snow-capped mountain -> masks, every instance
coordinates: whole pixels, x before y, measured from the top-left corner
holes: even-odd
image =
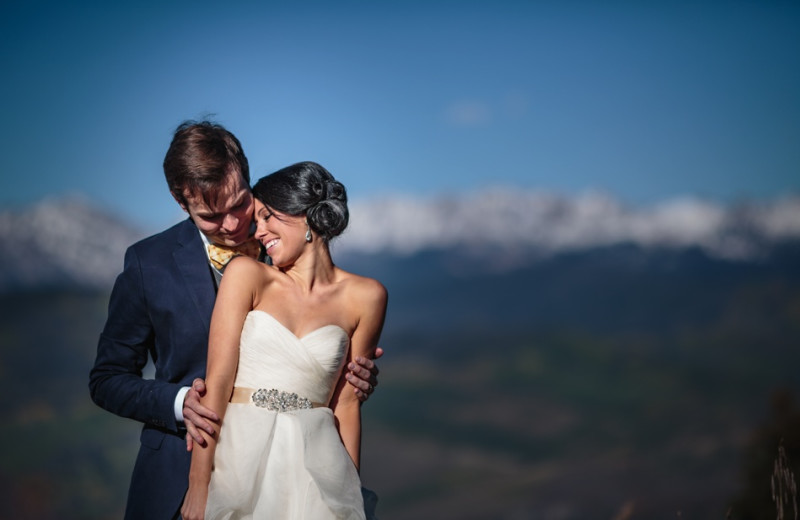
[[[754,259],[764,252],[764,246],[776,242],[800,238],[800,196],[788,197],[766,203],[743,203],[727,206],[694,198],[675,199],[649,207],[627,206],[607,195],[592,193],[572,198],[544,193],[495,189],[460,197],[432,199],[390,198],[352,204],[351,224],[339,247],[344,250],[411,255],[422,250],[461,248],[478,251],[523,251],[554,254],[626,243],[648,248],[653,247],[680,248],[697,247],[714,257],[739,260]]]
[[[489,259],[488,266],[502,271],[558,254],[628,243],[643,248],[696,248],[715,258],[744,261],[761,258],[773,244],[800,239],[800,196],[759,203],[743,203],[727,206],[692,198],[677,199],[649,207],[630,207],[609,196],[595,193],[571,197],[529,191],[494,189],[467,195],[424,199],[400,196],[351,202],[351,225],[335,244],[335,255],[363,253],[406,257],[425,251],[444,251]],[[7,260],[0,276],[0,291],[62,285],[108,289],[121,269],[125,247],[143,237],[144,233],[86,200],[73,197],[44,200],[25,209],[0,211],[0,249]]]
[[[47,199],[22,210],[0,212],[0,250],[5,258],[5,266],[0,272],[0,291],[41,287],[70,286],[98,288],[109,287],[115,276],[121,271],[125,248],[145,235],[108,212],[100,209],[85,199],[70,197],[58,199]]]

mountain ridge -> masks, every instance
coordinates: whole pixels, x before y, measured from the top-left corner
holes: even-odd
[[[499,246],[504,252],[525,251],[529,254],[535,251],[542,255],[629,243],[645,247],[685,248],[697,246],[715,257],[746,260],[758,257],[765,245],[800,238],[800,196],[788,196],[765,202],[752,201],[726,205],[694,197],[680,197],[645,207],[627,205],[606,194],[596,192],[570,197],[542,192],[494,188],[479,193],[429,199],[394,197],[353,203],[350,228],[342,239],[343,247],[366,252],[391,251],[405,256],[426,249],[444,249],[459,245],[468,250]]]
[[[425,199],[399,196],[351,202],[351,224],[342,237],[332,243],[334,258],[376,257],[385,256],[410,259],[433,251],[455,271],[471,272],[477,269],[504,274],[559,255],[629,244],[646,250],[676,251],[697,249],[716,259],[745,262],[760,261],[780,244],[800,241],[800,196],[789,196],[769,202],[749,202],[727,206],[693,198],[676,199],[645,208],[628,207],[610,196],[594,193],[572,198],[539,192],[496,188],[473,194]],[[129,245],[146,236],[145,232],[83,197],[48,198],[21,209],[0,211],[0,249],[6,257],[6,268],[0,272],[0,291],[5,292],[60,286],[108,289],[121,269],[124,252]]]

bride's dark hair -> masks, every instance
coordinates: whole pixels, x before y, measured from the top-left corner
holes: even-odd
[[[253,195],[267,206],[277,211],[293,216],[305,216],[310,228],[326,242],[342,233],[348,224],[349,218],[346,189],[322,166],[313,162],[307,161],[294,164],[261,178],[253,188]]]

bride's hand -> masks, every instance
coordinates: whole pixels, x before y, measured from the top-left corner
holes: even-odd
[[[197,487],[190,485],[181,508],[181,516],[182,520],[204,520],[205,509],[207,500],[208,489],[207,485]]]

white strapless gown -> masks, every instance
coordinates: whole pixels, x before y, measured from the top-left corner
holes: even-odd
[[[249,404],[229,403],[219,437],[209,489],[205,519],[364,519],[365,515],[359,475],[337,432],[332,411],[326,407],[279,412]],[[341,373],[349,345],[348,334],[338,326],[327,325],[299,338],[266,312],[254,310],[246,318],[241,338],[239,365],[234,386],[256,389],[273,389],[296,394],[314,403],[328,403]]]

